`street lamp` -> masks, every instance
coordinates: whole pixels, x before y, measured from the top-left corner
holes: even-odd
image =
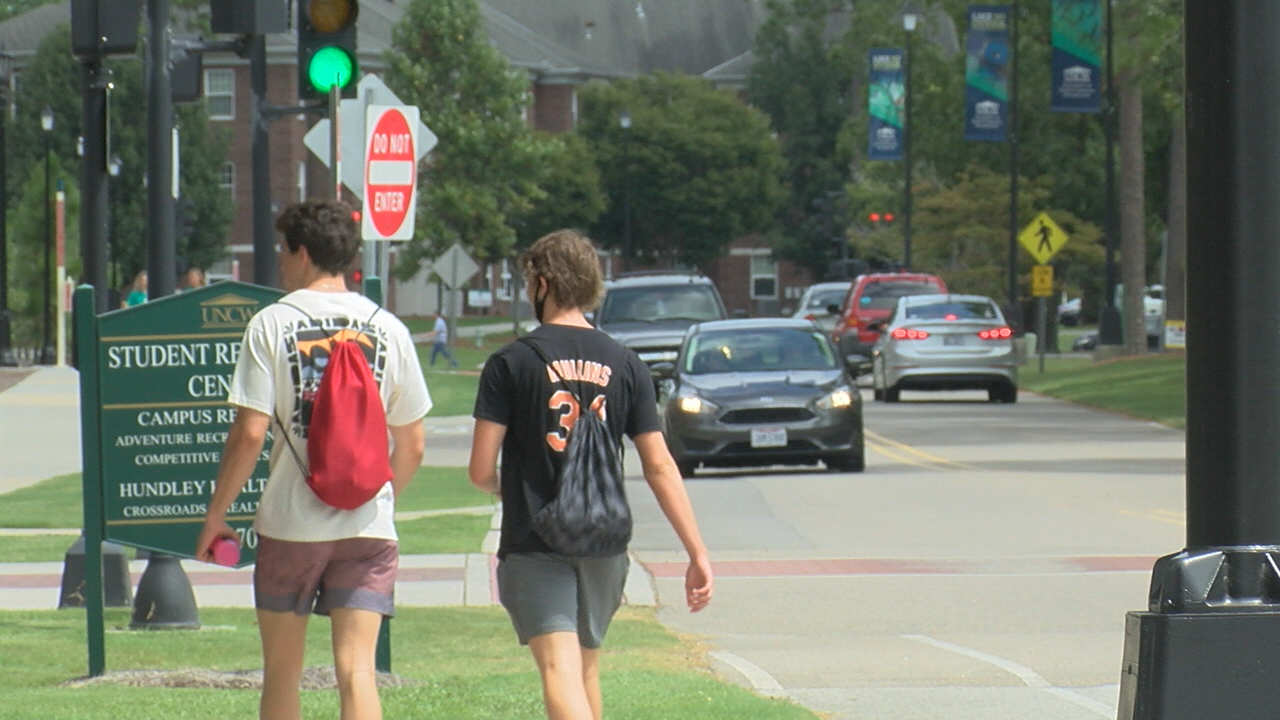
[[[903,269],[910,269],[912,262],[911,250],[912,230],[912,167],[911,144],[912,130],[911,125],[913,93],[912,88],[912,64],[911,55],[913,35],[917,25],[918,17],[915,12],[907,11],[901,16],[906,37],[904,57],[905,74],[903,131],[904,192],[903,205]]]
[[[45,192],[44,196],[45,212],[45,231],[44,235],[45,255],[43,283],[43,330],[41,352],[41,364],[48,364],[52,363],[50,343],[52,331],[52,316],[51,312],[52,296],[52,264],[53,246],[51,212],[52,196],[51,169],[51,137],[54,126],[54,116],[52,108],[46,105],[40,112],[40,122],[45,138]]]
[[[630,200],[631,190],[630,186],[629,157],[629,149],[631,133],[632,119],[631,114],[624,108],[619,117],[619,123],[623,133],[623,146],[624,200],[624,232],[623,271],[631,271],[632,245],[631,215]]]

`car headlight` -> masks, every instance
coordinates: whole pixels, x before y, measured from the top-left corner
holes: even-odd
[[[817,407],[827,410],[836,409],[843,409],[851,406],[853,402],[852,394],[848,390],[842,389],[838,389],[820,398],[816,403]]]
[[[716,404],[695,395],[689,395],[678,398],[677,404],[680,410],[686,413],[693,414],[708,414],[716,412],[719,408]]]

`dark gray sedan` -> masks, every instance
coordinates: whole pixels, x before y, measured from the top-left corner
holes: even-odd
[[[746,319],[699,323],[688,330],[675,364],[663,363],[653,369],[663,381],[659,400],[667,443],[686,479],[699,465],[711,467],[824,464],[832,470],[860,472],[865,466],[861,396],[826,334],[804,319],[782,319]]]

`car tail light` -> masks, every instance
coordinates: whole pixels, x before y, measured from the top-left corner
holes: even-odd
[[[1004,327],[981,331],[977,334],[981,339],[988,340],[1000,340],[1012,338],[1013,333],[1011,327]]]
[[[908,328],[897,328],[892,333],[892,337],[897,340],[922,340],[929,337],[929,332]]]

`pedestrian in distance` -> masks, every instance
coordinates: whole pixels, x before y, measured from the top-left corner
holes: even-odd
[[[393,591],[398,562],[397,536],[393,518],[394,502],[420,465],[425,446],[422,419],[432,405],[409,330],[400,320],[359,294],[347,291],[343,276],[361,250],[361,238],[350,207],[336,200],[310,200],[289,206],[278,219],[280,276],[288,295],[257,313],[246,328],[228,399],[237,412],[225,443],[216,485],[195,550],[195,558],[213,562],[212,546],[217,538],[237,538],[226,520],[228,510],[255,470],[269,430],[275,437],[268,480],[257,509],[253,527],[258,539],[253,588],[264,663],[260,716],[264,720],[299,720],[300,686],[307,624],[310,614],[329,615],[342,720],[379,720],[382,716],[376,685],[375,654],[381,619],[394,613]],[[308,457],[307,437],[320,374],[339,338],[358,339],[377,384],[392,445],[388,457],[391,478],[372,499],[350,511],[322,503],[308,483],[299,457]]]
[[[452,354],[448,346],[449,335],[447,322],[442,312],[438,309],[435,313],[435,320],[433,330],[431,334],[432,346],[429,362],[430,366],[434,367],[438,355],[442,355],[454,368],[458,367],[458,363]]]
[[[651,374],[637,355],[591,325],[584,315],[598,304],[604,289],[597,251],[586,237],[563,229],[538,239],[520,259],[528,296],[540,325],[522,341],[513,342],[494,353],[483,367],[474,413],[475,423],[469,467],[470,480],[480,490],[501,495],[503,514],[497,574],[499,592],[520,643],[529,647],[540,674],[547,715],[552,720],[600,720],[603,714],[599,675],[599,649],[622,597],[629,561],[626,549],[614,555],[577,557],[556,553],[532,526],[536,505],[556,496],[558,471],[564,461],[564,450],[582,413],[593,412],[605,422],[615,444],[624,432],[632,438],[645,479],[688,555],[684,600],[694,613],[708,606],[713,590],[712,568],[682,478],[661,434]]]
[[[130,307],[142,304],[146,302],[148,298],[148,278],[146,270],[142,270],[136,274],[130,288],[123,305],[125,307]]]
[[[193,265],[188,268],[184,275],[185,290],[192,290],[204,287],[207,283],[205,272],[202,268]]]

